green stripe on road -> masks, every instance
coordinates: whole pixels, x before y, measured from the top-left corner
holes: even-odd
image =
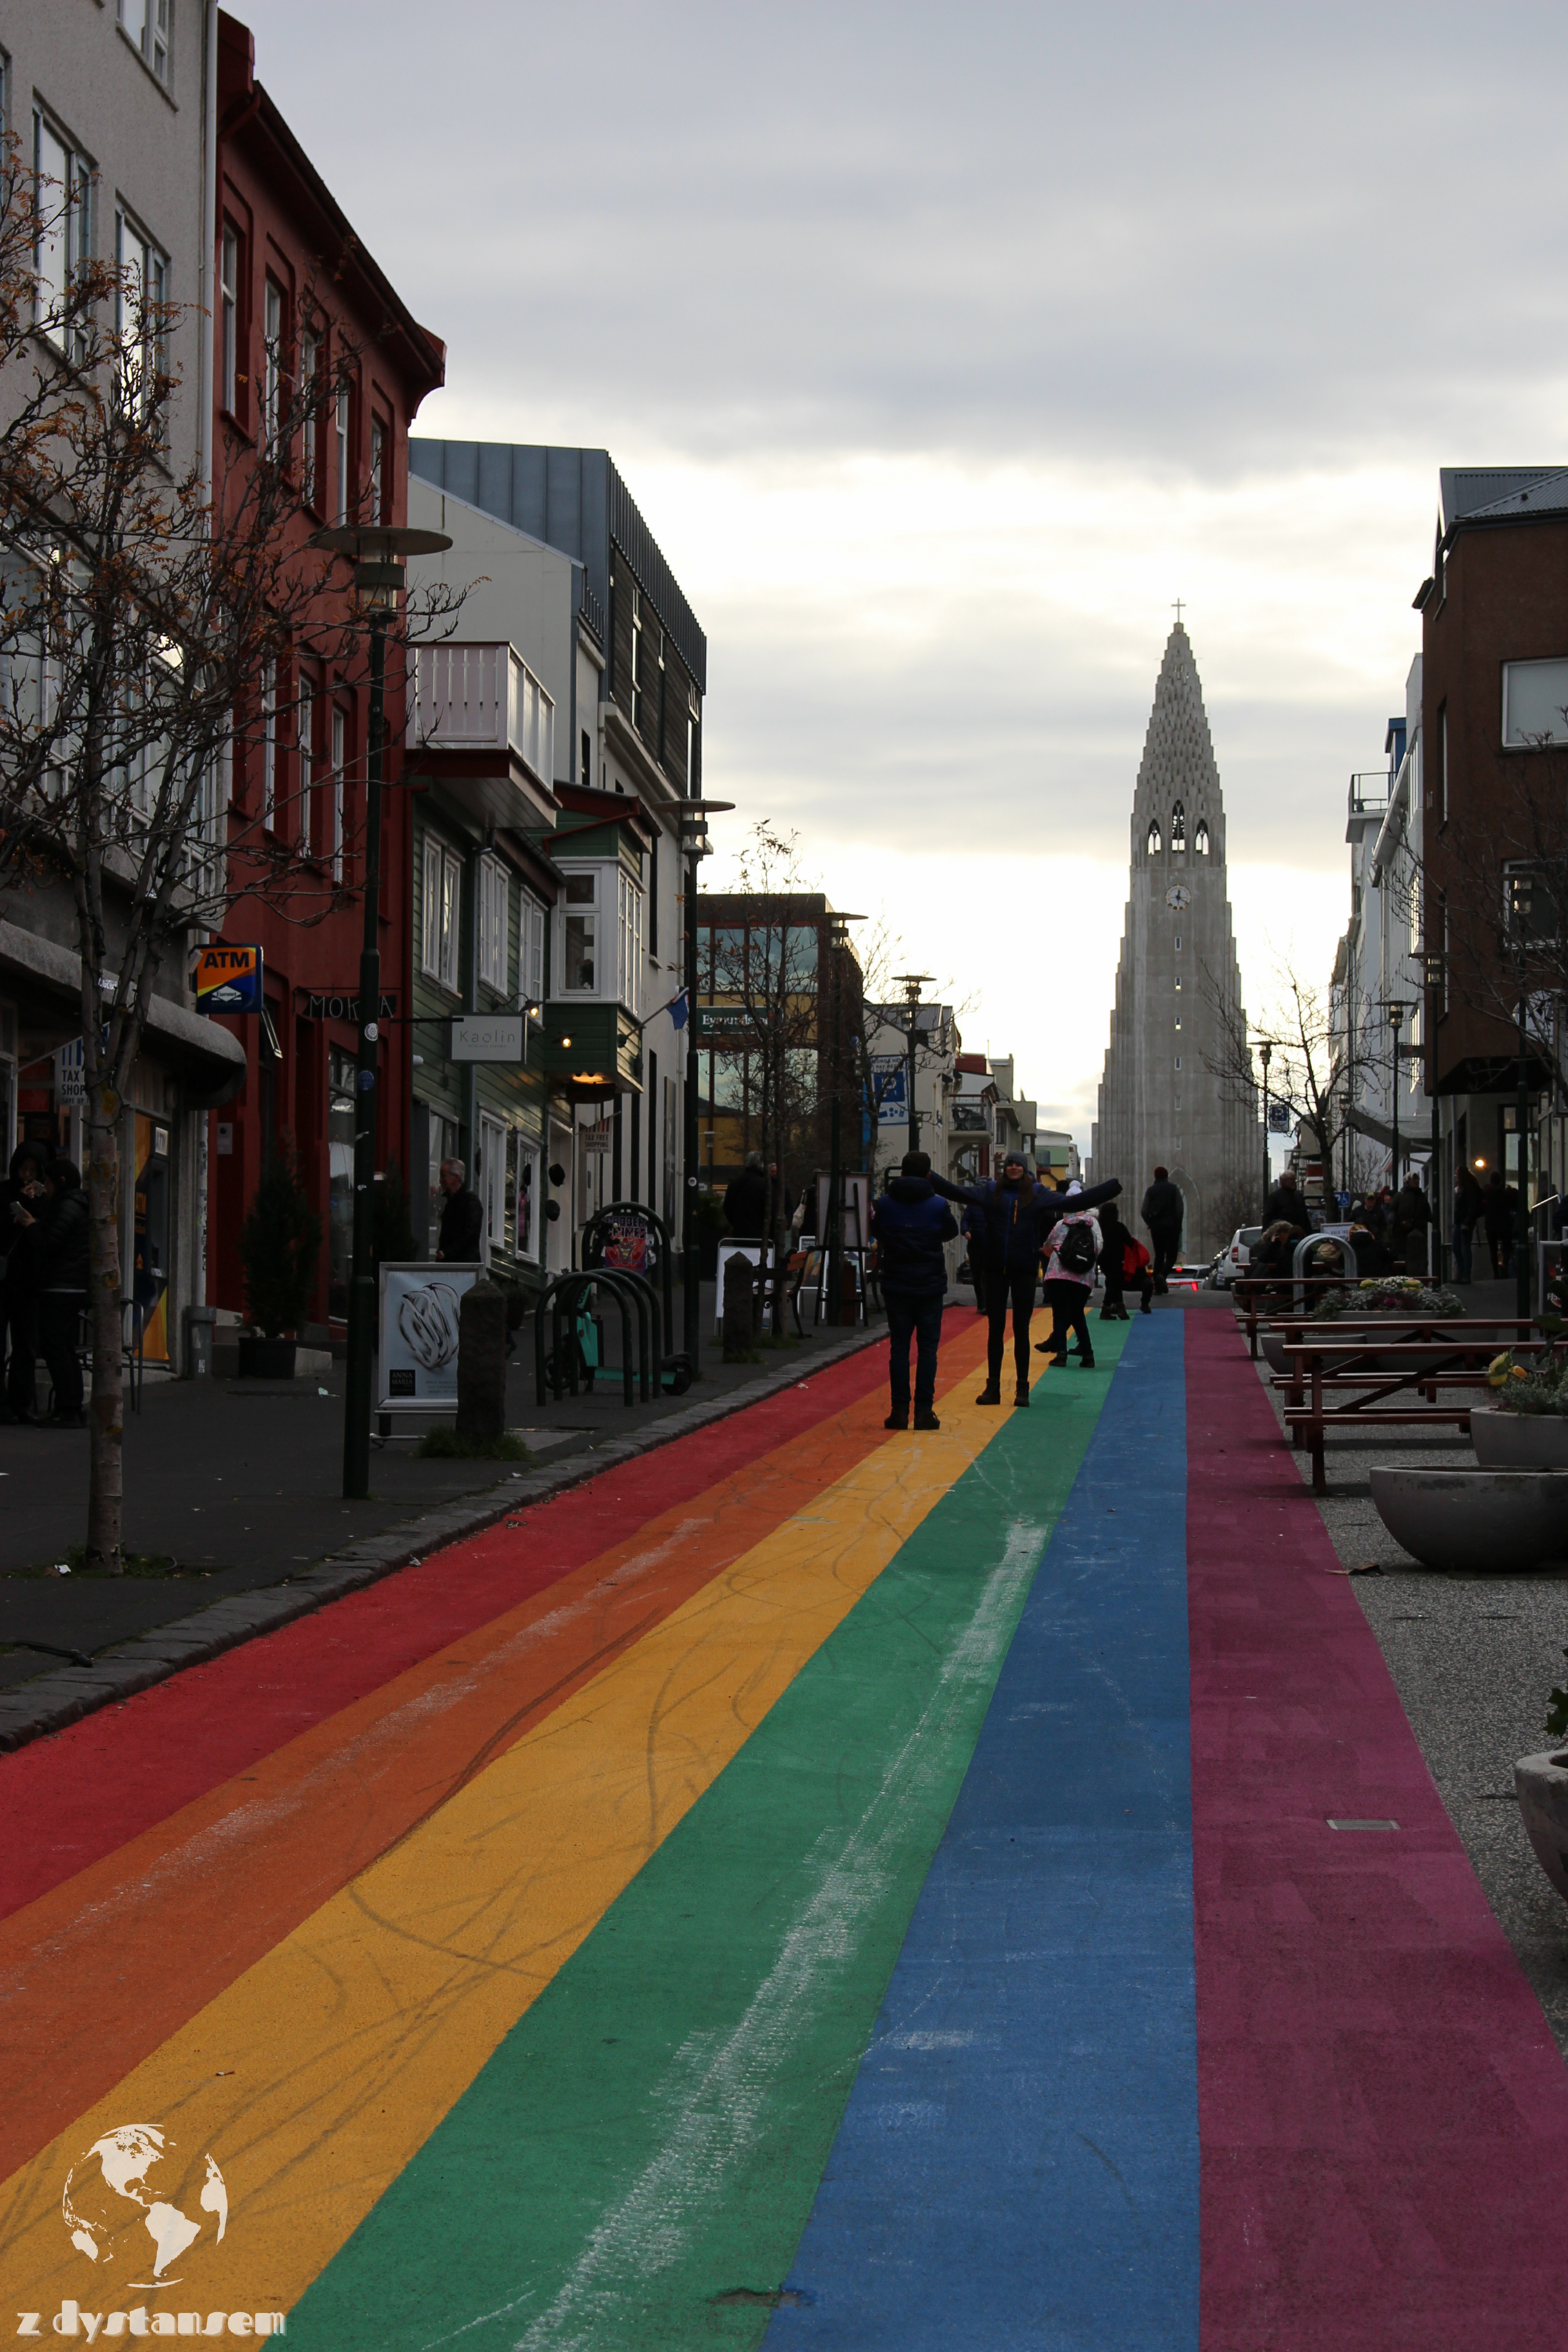
[[[459,2345],[476,2351],[680,2352],[757,2343],[794,2253],[918,1894],[955,1799],[1044,1545],[1069,1492],[1109,1383],[1074,1370],[1043,1376],[1036,1411],[1010,1414],[979,1460],[928,1517],[510,2035],[429,2141],[289,2318],[290,2339],[330,2352]],[[1103,1365],[1115,1366],[1128,1326],[1097,1326]]]

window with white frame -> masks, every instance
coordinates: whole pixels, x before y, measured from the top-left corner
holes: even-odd
[[[618,872],[619,1000],[632,1013],[640,1015],[642,997],[644,896],[637,882],[623,871]]]
[[[459,940],[462,859],[434,836],[426,834],[424,844],[422,875],[423,892],[421,954],[421,969],[428,976],[454,992],[459,988]]]
[[[284,299],[281,289],[268,277],[265,282],[261,398],[261,418],[265,449],[269,457],[277,454],[281,402],[280,397],[284,323]]]
[[[270,830],[274,826],[276,812],[276,761],[277,677],[275,662],[268,657],[261,666],[260,682],[261,772],[261,814],[264,826]]]
[[[343,874],[344,809],[345,773],[347,752],[347,726],[345,714],[342,708],[334,705],[331,715],[330,850],[331,876],[334,881],[341,881]]]
[[[519,937],[519,993],[531,1003],[542,1003],[544,992],[544,971],[545,908],[525,892],[521,898]]]
[[[501,861],[488,855],[480,860],[479,875],[479,962],[480,982],[499,993],[510,993],[510,887],[508,870]]]
[[[521,684],[521,751],[524,760],[537,776],[547,784],[553,782],[553,751],[554,701],[525,665]]]
[[[476,1184],[484,1210],[481,1252],[482,1262],[489,1265],[493,1251],[506,1249],[505,1217],[505,1184],[507,1152],[507,1129],[503,1123],[482,1112],[479,1118],[479,1158]]]
[[[34,188],[37,226],[35,251],[35,324],[62,349],[68,339],[66,315],[71,286],[80,265],[91,256],[91,166],[39,111],[34,115]],[[74,346],[80,337],[72,330],[68,337]]]
[[[1503,667],[1503,742],[1513,747],[1546,742],[1558,743],[1568,741],[1568,659],[1557,658],[1504,663]]]
[[[538,1227],[540,1212],[538,1176],[540,1153],[515,1128],[508,1138],[511,1165],[509,1176],[515,1254],[521,1258],[537,1262],[539,1255]]]
[[[219,289],[221,396],[223,409],[231,415],[236,413],[237,398],[240,278],[240,235],[231,224],[225,223],[222,234]]]
[[[335,401],[335,522],[340,527],[350,521],[351,464],[350,459],[351,423],[351,394],[348,385],[340,385]]]
[[[118,0],[119,21],[158,80],[167,88],[170,76],[169,61],[171,0]]]
[[[116,205],[116,331],[121,352],[122,389],[127,408],[142,415],[154,395],[154,380],[164,365],[164,331],[162,308],[168,297],[168,260],[123,207]]]
[[[561,907],[557,919],[557,993],[568,995],[596,995],[598,969],[599,877],[596,869],[566,872]]]

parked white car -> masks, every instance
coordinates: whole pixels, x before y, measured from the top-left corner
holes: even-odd
[[[1213,1276],[1214,1287],[1229,1288],[1237,1278],[1247,1272],[1251,1249],[1260,1239],[1264,1228],[1248,1226],[1237,1229],[1229,1244],[1221,1251]]]

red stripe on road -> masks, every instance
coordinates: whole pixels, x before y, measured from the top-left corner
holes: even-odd
[[[1337,1559],[1228,1316],[1187,1315],[1188,1520],[1202,2199],[1203,2352],[1383,2352],[1441,2345],[1447,2352],[1517,2352],[1558,2299],[1563,2182],[1568,2179],[1568,2075],[1533,1993],[1488,1905],[1422,1758],[1379,1648]],[[1326,1828],[1329,1817],[1397,1820],[1397,1832],[1344,1834]]]
[[[280,1746],[595,1558],[638,1525],[699,1494],[868,1393],[886,1379],[884,1350],[873,1346],[782,1392],[520,1514],[527,1531],[499,1527],[239,1648],[0,1759],[0,1805],[27,1833],[9,1841],[0,1868],[0,1918],[30,1902]]]

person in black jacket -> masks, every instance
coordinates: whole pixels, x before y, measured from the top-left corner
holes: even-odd
[[[987,1381],[976,1402],[992,1406],[1002,1402],[1000,1382],[1007,1310],[1012,1305],[1016,1406],[1029,1403],[1029,1330],[1044,1241],[1061,1216],[1113,1200],[1122,1189],[1119,1179],[1071,1195],[1051,1192],[1031,1177],[1021,1151],[1010,1151],[1004,1160],[1001,1181],[969,1189],[933,1177],[933,1188],[942,1196],[980,1209],[984,1222],[979,1239],[971,1243],[972,1257],[977,1245],[984,1270],[986,1309],[989,1321]]]
[[[31,1385],[37,1353],[36,1256],[26,1234],[26,1218],[39,1216],[47,1196],[44,1178],[51,1154],[42,1143],[24,1140],[13,1154],[6,1181],[0,1187],[0,1360],[5,1358],[7,1331],[10,1339],[10,1374],[5,1382],[5,1404],[0,1407],[0,1421],[28,1420],[33,1412]]]
[[[77,1427],[83,1425],[83,1383],[79,1351],[80,1318],[89,1287],[89,1218],[79,1171],[71,1161],[61,1157],[51,1163],[44,1181],[45,1199],[29,1199],[16,1216],[37,1307],[37,1339],[48,1368],[54,1396],[54,1411],[45,1426]],[[29,1420],[36,1355],[30,1346],[11,1406],[18,1419]],[[27,1408],[18,1402],[25,1393]]]
[[[446,1195],[438,1231],[437,1258],[447,1262],[473,1263],[481,1260],[484,1223],[483,1205],[478,1194],[466,1186],[466,1163],[452,1158],[440,1163],[439,1180]]]
[[[910,1358],[911,1340],[918,1348],[914,1395],[914,1425],[917,1430],[937,1430],[941,1424],[934,1412],[934,1393],[947,1277],[944,1244],[957,1236],[958,1226],[947,1203],[931,1182],[930,1156],[921,1150],[904,1154],[900,1171],[872,1206],[871,1231],[878,1246],[879,1282],[889,1318],[890,1411],[884,1426],[891,1431],[908,1428],[910,1404]]]
[[[1313,1230],[1311,1215],[1292,1171],[1285,1170],[1267,1202],[1264,1221],[1266,1225],[1282,1222],[1289,1223],[1298,1235],[1305,1235]]]
[[[769,1206],[769,1185],[761,1153],[754,1150],[748,1153],[741,1174],[730,1181],[725,1192],[724,1212],[730,1233],[738,1237],[761,1240],[766,1233]]]
[[[1155,1168],[1152,1181],[1143,1196],[1140,1213],[1153,1243],[1153,1285],[1156,1295],[1168,1295],[1167,1276],[1179,1259],[1185,1203],[1179,1187],[1170,1180],[1167,1169],[1162,1165]]]

